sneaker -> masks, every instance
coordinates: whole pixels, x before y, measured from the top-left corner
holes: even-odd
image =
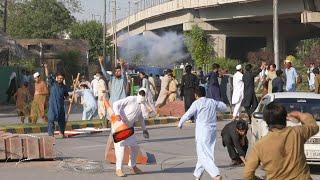
[[[138,168],[136,167],[138,166],[133,166],[135,167],[129,167],[130,171],[134,174],[142,174],[143,172]]]
[[[117,177],[126,177],[126,174],[123,173],[122,170],[116,170],[116,173],[115,173]]]

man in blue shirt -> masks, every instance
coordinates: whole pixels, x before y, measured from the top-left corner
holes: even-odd
[[[48,114],[48,132],[49,136],[54,136],[55,124],[54,122],[57,121],[59,126],[61,135],[65,137],[64,133],[66,124],[65,115],[65,109],[64,102],[66,97],[68,97],[68,93],[69,89],[63,82],[64,82],[64,75],[60,73],[56,73],[56,80],[51,74],[49,77],[48,68],[46,64],[45,65],[44,64],[46,76],[48,77],[48,83],[50,87],[50,92]]]
[[[289,60],[285,60],[286,70],[285,68],[286,82],[286,91],[289,92],[294,92],[296,91],[296,87],[298,75],[295,68],[292,66],[292,62]]]
[[[101,68],[103,74],[107,81],[109,81],[111,85],[109,91],[110,97],[109,101],[111,102],[111,106],[115,101],[117,101],[126,97],[127,83],[127,79],[124,67],[125,62],[122,59],[119,63],[120,65],[115,67],[115,71],[113,76],[109,75],[104,68],[102,62],[103,62],[103,58],[101,57],[99,57],[99,61]]]

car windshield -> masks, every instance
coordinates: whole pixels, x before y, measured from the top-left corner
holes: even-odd
[[[320,121],[320,99],[307,99],[303,98],[299,99],[295,98],[282,98],[280,99],[275,99],[274,102],[282,105],[285,106],[286,109],[288,113],[293,111],[297,111],[310,113],[313,114],[313,115],[317,121]]]

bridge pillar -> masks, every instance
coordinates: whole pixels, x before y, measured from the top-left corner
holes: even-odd
[[[214,49],[214,53],[215,57],[221,57],[225,58],[226,56],[226,48],[227,36],[223,34],[209,34],[208,37],[208,42],[212,45]]]

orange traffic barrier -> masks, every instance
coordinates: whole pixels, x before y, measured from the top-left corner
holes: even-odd
[[[128,127],[121,119],[120,115],[115,115],[115,114],[107,100],[105,100],[104,103],[108,113],[110,115],[112,134],[114,142],[116,143],[126,139],[134,134],[134,127]]]
[[[151,164],[155,164],[156,162],[155,157],[154,155],[143,151],[139,148],[136,160],[137,165],[138,164],[144,164],[142,165]],[[107,143],[105,154],[105,160],[110,163],[114,164],[116,163],[115,150],[113,140],[111,137],[109,137]],[[130,148],[126,146],[125,148],[124,155],[123,164],[128,164],[130,156],[129,156],[131,152]]]

